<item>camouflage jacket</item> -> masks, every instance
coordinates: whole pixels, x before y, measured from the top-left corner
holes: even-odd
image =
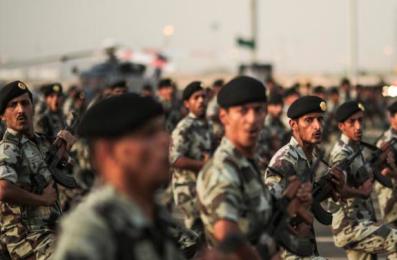
[[[203,160],[205,154],[210,154],[213,144],[213,140],[210,129],[207,121],[198,119],[192,114],[189,114],[182,120],[178,124],[172,133],[172,141],[170,149],[170,163],[174,164],[178,158],[185,157],[196,160]],[[174,169],[173,176],[173,182],[182,183],[196,182],[196,174],[190,171],[181,169]]]
[[[44,135],[50,138],[55,138],[57,133],[61,130],[65,128],[66,128],[66,120],[64,115],[62,111],[56,112],[51,112],[47,109],[46,111],[40,114],[35,117],[36,119],[35,121],[34,128],[36,132]]]
[[[299,145],[295,138],[291,137],[290,142],[277,151],[270,161],[269,166],[265,173],[264,180],[265,184],[271,189],[275,196],[279,197],[282,191],[286,188],[288,183],[287,181],[289,177],[294,176],[298,176],[298,178],[304,181],[309,181],[313,182],[315,178],[312,171],[313,162],[317,160],[317,155],[314,149],[311,162],[308,160],[303,150]]]
[[[197,185],[197,189],[199,204],[201,218],[204,224],[208,242],[213,246],[216,242],[214,236],[214,226],[216,222],[223,219],[235,222],[243,233],[251,243],[256,243],[259,235],[263,234],[267,227],[272,213],[273,204],[271,194],[262,183],[259,171],[254,162],[243,156],[225,136],[220,145],[215,152],[214,156],[206,165],[198,175]]]
[[[144,214],[141,208],[133,201],[117,191],[112,186],[105,185],[90,193],[86,199],[67,217],[62,221],[61,228],[61,233],[53,259],[60,259],[64,260],[73,259],[91,259],[95,260],[120,259],[150,259],[157,260],[164,259],[175,260],[183,258],[172,239],[168,234],[168,217],[162,209],[158,208],[154,221],[149,220]]]
[[[365,238],[376,231],[379,227],[374,225],[375,220],[375,212],[372,203],[371,198],[363,199],[365,198],[350,198],[343,202],[338,202],[339,208],[333,215],[332,228],[336,246],[343,247],[361,240]],[[361,144],[353,143],[344,135],[342,135],[338,142],[333,147],[330,154],[330,164],[334,165],[340,162],[350,155],[354,153],[357,149],[361,149]],[[362,154],[357,157],[346,171],[346,175],[354,174],[358,171],[362,174],[366,171],[371,172],[370,168],[366,166],[364,157]]]
[[[389,223],[393,222],[397,220],[397,191],[396,187],[397,183],[395,178],[391,178],[393,183],[394,189],[392,189],[385,187],[381,184],[379,182],[375,182],[374,189],[377,195],[380,209],[384,219],[385,223]],[[391,128],[384,133],[377,143],[377,145],[379,148],[385,143],[391,141],[392,138],[397,138],[397,132]],[[397,145],[395,142],[392,147],[396,159],[397,151]]]
[[[51,179],[51,175],[44,160],[45,155],[48,150],[50,144],[43,136],[35,135],[33,139],[29,139],[24,135],[18,135],[13,129],[7,129],[2,141],[0,143],[0,179],[8,181],[30,192],[36,192],[38,185],[43,186],[47,186]],[[0,225],[2,235],[13,234],[18,234],[17,227],[21,226],[28,227],[32,230],[48,229],[51,223],[56,220],[61,213],[57,205],[52,207],[40,206],[41,207],[29,206],[23,206],[11,203],[0,202]],[[42,183],[38,183],[39,178]]]

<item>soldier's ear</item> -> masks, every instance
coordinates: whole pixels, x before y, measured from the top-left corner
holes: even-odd
[[[342,122],[343,123],[339,122],[338,125],[339,130],[342,131],[344,130],[344,123]]]
[[[221,108],[219,112],[219,119],[223,125],[226,125],[228,121],[228,119],[227,110],[226,110],[222,108]]]
[[[291,129],[294,130],[296,129],[298,124],[297,120],[293,119],[289,119],[289,124]]]

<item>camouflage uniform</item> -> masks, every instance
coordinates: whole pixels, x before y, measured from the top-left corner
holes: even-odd
[[[185,157],[196,160],[203,160],[206,153],[209,156],[212,146],[212,138],[209,126],[205,119],[199,119],[190,113],[176,127],[172,134],[172,140],[170,152],[170,161],[172,165],[181,157]],[[197,208],[196,191],[196,177],[197,173],[184,169],[180,169],[174,168],[172,176],[172,188],[173,196],[176,207],[182,211],[184,218],[185,227],[190,229],[199,219],[199,213]]]
[[[313,183],[314,179],[312,172],[313,162],[317,160],[317,156],[314,150],[312,156],[312,161],[309,161],[304,152],[294,137],[291,137],[290,142],[277,151],[270,161],[268,170],[266,170],[264,182],[276,196],[281,196],[282,192],[288,185],[288,178],[292,176],[296,176],[304,182],[309,181]],[[302,259],[302,258],[294,255],[289,252],[284,251],[282,255],[283,259]],[[314,248],[316,248],[315,236],[313,226],[312,228],[312,235],[310,238],[313,244]],[[322,259],[313,255],[312,257],[308,257],[308,259]],[[317,255],[317,251],[313,253]]]
[[[224,134],[224,129],[219,119],[219,112],[220,108],[218,104],[217,103],[217,96],[214,96],[210,101],[208,104],[206,115],[208,119],[211,126],[211,130],[213,134],[214,138],[214,141],[217,147],[219,144]]]
[[[338,202],[339,209],[333,215],[332,228],[334,236],[335,245],[345,249],[349,259],[371,259],[371,254],[384,253],[394,253],[389,257],[397,257],[395,253],[397,249],[397,230],[393,229],[386,225],[382,225],[375,223],[376,219],[375,212],[372,203],[371,198],[355,198],[347,198],[344,202]],[[348,157],[361,148],[360,144],[353,143],[343,134],[340,139],[333,148],[330,155],[330,163],[334,165]],[[361,153],[352,163],[346,171],[347,175],[360,171],[360,175],[368,174],[369,178],[372,173],[371,168],[365,164],[364,156]],[[347,185],[352,185],[347,177],[348,180]]]
[[[266,117],[265,124],[265,128],[269,128],[270,135],[272,138],[271,146],[272,150],[272,155],[288,142],[290,136],[290,132],[286,127],[281,120],[281,119],[276,118],[272,118],[270,115]]]
[[[220,145],[215,152],[213,157],[206,165],[198,175],[197,189],[200,211],[200,215],[205,227],[207,242],[212,246],[216,245],[216,241],[214,235],[214,226],[216,222],[222,219],[232,221],[238,224],[239,228],[250,243],[254,244],[258,243],[259,236],[265,232],[272,215],[273,205],[272,196],[261,180],[259,171],[254,161],[244,157],[225,136]]]
[[[272,149],[272,138],[270,129],[267,127],[265,127],[261,129],[257,142],[255,155],[261,172],[261,175],[264,176],[265,172],[266,169],[269,163],[271,158],[274,153]]]
[[[167,131],[171,133],[181,119],[182,116],[180,106],[178,101],[174,100],[171,102],[160,99],[158,101],[161,103],[164,109],[165,113],[166,121],[165,123]]]
[[[392,189],[386,187],[382,185],[378,182],[375,182],[374,190],[375,190],[378,200],[379,204],[379,208],[382,209],[381,212],[385,223],[392,223],[397,221],[397,191],[396,182],[394,178],[392,178],[394,188]],[[379,147],[384,143],[391,141],[392,138],[397,138],[397,132],[391,128],[386,131],[376,145]],[[394,142],[393,148],[393,152],[397,154],[397,144]]]
[[[34,127],[35,131],[46,136],[50,138],[55,138],[57,133],[61,130],[66,128],[66,121],[64,116],[61,110],[57,112],[52,112],[48,110],[46,110],[46,111],[40,114],[35,117],[35,123]]]
[[[169,221],[168,217],[162,209],[157,208],[155,217],[153,221],[149,220],[144,214],[139,206],[134,202],[118,192],[111,186],[105,185],[92,192],[71,214],[62,221],[61,230],[61,235],[54,256],[54,260],[60,259],[64,260],[81,259],[105,260],[110,259],[134,259],[138,260],[155,259],[174,260],[183,259],[179,251],[166,230],[169,225]]]
[[[56,220],[61,214],[58,203],[54,206],[49,207],[43,206],[38,207],[34,206],[22,206],[12,203],[0,202],[0,213],[1,243],[6,246],[7,250],[11,257],[16,259],[28,257],[36,257],[33,259],[47,259],[51,254],[53,250],[54,236],[54,227]],[[30,192],[35,192],[38,188],[38,178],[42,178],[42,186],[46,186],[51,179],[51,175],[43,158],[49,147],[49,143],[42,136],[34,135],[34,141],[23,135],[19,135],[11,129],[7,129],[3,139],[0,143],[0,179],[8,181]]]

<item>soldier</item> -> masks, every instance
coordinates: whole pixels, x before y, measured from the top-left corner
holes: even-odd
[[[128,88],[127,82],[124,80],[119,81],[115,82],[108,87],[111,89],[111,93],[110,96],[116,96],[121,95],[127,93],[129,89]]]
[[[33,130],[33,110],[32,95],[24,82],[14,81],[3,87],[0,91],[0,112],[7,128],[0,146],[0,210],[1,244],[5,245],[8,252],[12,259],[47,259],[53,251],[54,239],[54,230],[57,219],[61,214],[57,197],[57,191],[54,187],[49,169],[44,159],[50,145],[48,141],[44,136],[35,134]],[[66,130],[60,132],[58,136],[65,140],[69,149],[75,140]]]
[[[397,198],[396,177],[397,169],[391,169],[390,166],[382,170],[382,175],[391,176],[393,181],[394,188],[392,189],[385,187],[378,182],[375,182],[374,189],[376,193],[383,218],[384,222],[392,224],[395,228],[397,225]],[[380,148],[386,143],[390,142],[393,139],[397,139],[397,102],[393,102],[388,108],[388,120],[391,127],[385,132],[377,143],[377,146]],[[397,154],[397,143],[392,146],[394,158]]]
[[[208,122],[206,121],[205,114],[207,105],[205,89],[203,88],[202,83],[198,81],[194,81],[184,89],[183,94],[184,105],[188,109],[189,113],[185,118],[180,121],[172,133],[172,140],[170,152],[170,163],[173,168],[172,181],[172,189],[175,206],[183,213],[184,223],[185,227],[196,232],[201,236],[203,229],[199,216],[196,197],[196,176],[210,156],[213,146],[213,140]]]
[[[168,234],[169,221],[163,209],[156,206],[154,200],[155,191],[169,180],[168,165],[168,150],[169,140],[168,135],[164,128],[163,110],[160,104],[148,97],[142,97],[136,94],[129,93],[119,96],[110,98],[98,103],[88,110],[82,120],[78,132],[81,137],[88,140],[92,157],[98,176],[103,181],[103,185],[88,195],[87,199],[83,202],[62,222],[61,236],[53,259],[138,259],[182,259],[181,255]]]
[[[232,80],[223,87],[218,96],[218,103],[220,107],[220,118],[225,130],[225,135],[211,160],[207,163],[198,176],[197,185],[197,191],[201,218],[204,224],[207,241],[210,246],[216,246],[224,242],[231,236],[243,236],[244,242],[232,250],[239,259],[259,259],[259,252],[251,246],[261,243],[266,249],[268,258],[277,251],[274,240],[264,231],[270,226],[270,219],[275,212],[273,201],[270,193],[263,184],[254,158],[256,142],[260,131],[263,125],[266,114],[266,90],[262,83],[250,77],[241,76]],[[299,193],[303,196],[307,196],[311,191],[301,186]]]
[[[323,127],[323,115],[326,110],[326,102],[321,98],[314,96],[304,96],[293,102],[286,115],[290,118],[289,123],[292,132],[292,136],[288,144],[278,150],[271,160],[265,176],[265,184],[270,187],[274,194],[278,194],[287,187],[289,177],[296,176],[311,187],[315,179],[313,172],[313,166],[318,156],[316,152],[316,146],[321,142]],[[318,255],[313,227],[306,224],[297,222],[299,223],[291,223],[291,227],[303,236],[311,239],[314,250],[312,258]],[[339,171],[332,172],[333,180],[339,186],[343,185],[343,174]],[[311,206],[312,197],[310,193],[307,197],[300,197],[301,201],[305,204],[308,210]],[[287,251],[283,251],[283,259],[301,259]]]
[[[289,119],[287,115],[287,112],[291,104],[295,102],[300,96],[300,94],[297,90],[296,87],[292,87],[284,91],[283,98],[283,105],[284,103],[282,117],[281,119],[284,125],[287,126],[289,125]]]
[[[218,145],[223,136],[224,132],[221,122],[219,120],[219,106],[217,103],[217,96],[220,90],[223,86],[225,82],[221,79],[217,79],[219,80],[214,81],[212,89],[212,97],[208,104],[207,114],[207,118],[210,122],[212,131],[215,139],[216,144]]]
[[[336,165],[356,152],[361,153],[354,160],[350,166],[346,171],[347,177],[347,182],[341,194],[343,199],[338,203],[339,207],[337,211],[333,214],[332,228],[334,236],[335,245],[338,247],[343,247],[346,251],[348,259],[373,259],[374,255],[378,253],[388,253],[391,259],[395,259],[397,248],[397,230],[389,227],[389,226],[376,223],[376,217],[370,196],[373,188],[373,178],[371,166],[365,163],[365,158],[361,152],[362,146],[360,142],[363,134],[364,106],[356,101],[350,101],[342,104],[336,111],[335,118],[338,122],[338,126],[342,134],[339,140],[332,149],[330,156],[330,164]]]
[[[260,135],[258,139],[257,152],[258,162],[261,169],[261,173],[264,174],[270,160],[274,153],[287,143],[290,134],[284,125],[281,120],[283,109],[283,103],[282,96],[276,93],[272,93],[269,98],[267,108],[268,115],[266,116],[264,128],[261,131]]]
[[[50,138],[54,138],[58,132],[66,127],[66,120],[62,110],[62,98],[63,94],[62,87],[59,83],[54,83],[43,86],[43,91],[46,108],[44,112],[37,115],[34,126],[36,132],[45,135]]]
[[[171,133],[181,118],[180,104],[179,103],[175,96],[175,88],[174,84],[172,80],[168,78],[159,81],[158,86],[157,96],[159,101],[162,105],[164,109],[166,118],[166,129]]]

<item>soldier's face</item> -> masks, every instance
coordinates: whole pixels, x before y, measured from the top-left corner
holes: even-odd
[[[128,182],[134,182],[139,183],[148,188],[156,188],[168,182],[169,178],[169,162],[168,158],[169,148],[169,137],[164,128],[164,117],[159,117],[147,123],[140,129],[134,132],[132,135],[124,137],[117,141],[114,150],[114,155],[115,159],[122,168]]]
[[[173,97],[174,90],[172,86],[168,86],[167,87],[163,87],[158,91],[160,98],[161,96],[164,100],[168,101],[171,101]]]
[[[8,102],[8,103],[3,116],[2,117],[8,127],[16,131],[31,134],[33,131],[33,105],[27,92],[22,95],[15,98]]]
[[[54,112],[59,110],[61,106],[62,100],[62,96],[55,93],[54,94],[48,95],[45,99],[47,106],[48,107],[50,111],[54,111]]]
[[[196,116],[202,119],[205,115],[206,110],[207,106],[207,100],[206,95],[207,97],[205,90],[195,92],[188,100],[187,99],[184,103],[187,109]]]
[[[390,126],[395,130],[397,130],[397,113],[396,113],[393,115],[389,114],[388,118],[389,120]]]
[[[112,90],[112,96],[118,96],[124,94],[128,92],[128,89],[124,87],[118,87]]]
[[[322,139],[323,123],[323,113],[310,113],[299,118],[295,120],[290,120],[290,125],[292,129],[294,136],[300,139],[303,143],[316,144],[320,143]]]
[[[269,115],[270,115],[274,118],[280,118],[282,114],[283,110],[283,105],[281,104],[272,104],[270,105],[269,103],[268,107],[268,111]]]
[[[247,149],[254,148],[261,129],[262,129],[267,112],[266,104],[259,102],[255,102],[233,107],[227,109],[220,109],[220,118],[225,128],[225,134],[227,138],[231,141],[237,146]]]
[[[338,126],[342,133],[346,135],[349,139],[357,142],[362,140],[361,139],[363,134],[363,127],[364,113],[361,111],[354,114],[342,123],[339,123]]]

